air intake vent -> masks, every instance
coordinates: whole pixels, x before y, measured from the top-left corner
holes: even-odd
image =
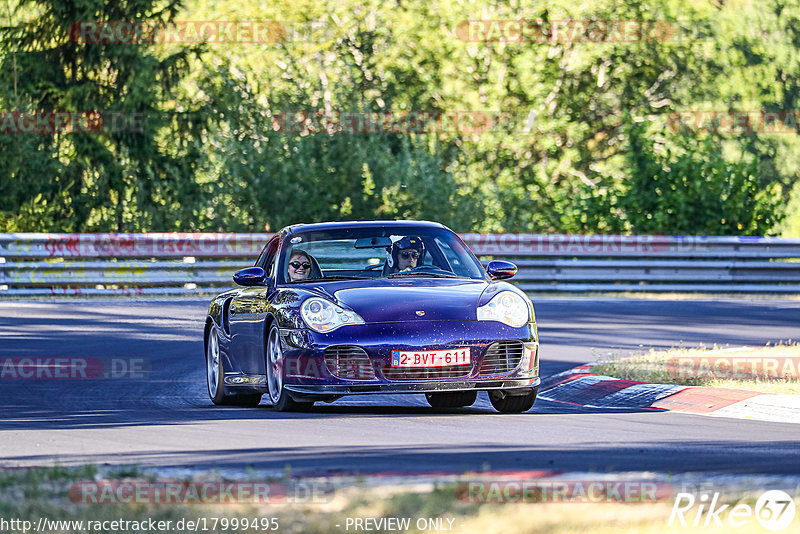
[[[491,375],[506,374],[511,372],[518,366],[523,354],[524,347],[522,342],[518,341],[502,341],[491,344],[486,352],[481,365],[479,375]]]
[[[367,380],[375,378],[375,372],[369,357],[363,348],[356,346],[340,345],[328,347],[325,351],[325,362],[328,369],[332,375],[345,379],[354,379]]]

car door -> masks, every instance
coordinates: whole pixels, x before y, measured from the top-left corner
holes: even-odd
[[[237,294],[232,300],[229,309],[229,320],[231,336],[231,344],[242,372],[246,374],[265,374],[264,353],[265,334],[264,330],[267,308],[267,300],[275,288],[276,259],[280,244],[280,238],[276,235],[268,242],[255,265],[261,267],[267,272],[266,285],[240,288]]]

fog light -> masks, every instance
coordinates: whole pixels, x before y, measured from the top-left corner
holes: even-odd
[[[538,343],[524,343],[524,347],[523,356],[520,363],[520,370],[533,370],[538,368],[537,356],[538,348]]]

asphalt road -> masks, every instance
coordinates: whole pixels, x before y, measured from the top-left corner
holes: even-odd
[[[429,408],[421,395],[348,397],[305,414],[277,413],[264,403],[256,408],[218,408],[207,399],[202,344],[202,330],[207,300],[101,300],[48,302],[0,302],[0,358],[81,357],[100,363],[122,375],[133,364],[133,376],[77,380],[66,378],[24,379],[11,377],[7,368],[0,382],[0,466],[103,464],[133,464],[150,467],[217,469],[249,467],[306,474],[532,469],[607,472],[637,471],[800,474],[800,425],[716,418],[676,413],[590,410],[539,400],[529,414],[497,415],[482,394],[472,408],[438,413]],[[641,348],[705,344],[757,344],[800,337],[800,300],[724,301],[569,298],[535,298],[542,345],[542,375],[546,376],[610,353],[624,355]]]

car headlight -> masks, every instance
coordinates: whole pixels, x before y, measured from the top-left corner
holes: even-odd
[[[364,320],[356,313],[350,310],[346,310],[330,301],[321,298],[313,297],[304,301],[300,308],[301,316],[308,327],[317,332],[323,333],[332,331],[342,326],[352,324],[364,324]]]
[[[524,299],[516,293],[511,291],[501,291],[486,304],[477,308],[477,320],[496,321],[501,322],[513,327],[520,327],[526,324],[530,319],[530,311],[528,306]]]

